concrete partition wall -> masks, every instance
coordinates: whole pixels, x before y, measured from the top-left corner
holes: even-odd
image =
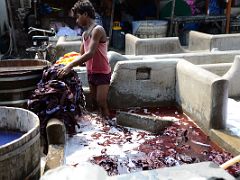
[[[228,81],[208,71],[196,66],[189,62],[184,60],[180,60],[177,65],[176,79],[176,100],[178,104],[182,107],[183,111],[187,114],[207,133],[209,132],[208,130],[212,128],[217,129],[224,129],[225,127],[226,114],[228,91]]]
[[[181,46],[180,42],[178,37],[173,37],[153,38],[139,38],[131,34],[126,34],[125,39],[125,54],[128,55],[141,55],[160,54],[169,54],[182,53],[186,52]]]
[[[162,106],[175,103],[175,88],[176,70],[176,66],[178,59],[164,60],[165,59],[159,60],[149,59],[146,61],[124,61],[118,62],[114,69],[112,76],[111,83],[109,91],[109,106],[114,109],[132,107],[157,106]]]
[[[203,33],[195,31],[190,31],[189,36],[189,45],[188,49],[192,51],[201,50],[208,50],[210,51],[215,48],[222,51],[233,50],[240,50],[239,43],[240,45],[240,33],[228,34],[216,34],[212,35],[212,34]]]

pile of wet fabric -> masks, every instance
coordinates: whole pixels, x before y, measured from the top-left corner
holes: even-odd
[[[58,69],[62,68],[64,65],[53,65],[43,71],[43,75],[41,80],[32,95],[28,102],[28,109],[32,111],[37,114],[40,120],[41,135],[45,136],[45,129],[48,122],[51,118],[56,118],[64,122],[66,129],[69,134],[75,134],[75,127],[78,126],[77,121],[81,116],[83,110],[85,106],[85,99],[83,93],[82,85],[77,73],[73,70],[65,76],[61,78],[58,77],[57,74]]]

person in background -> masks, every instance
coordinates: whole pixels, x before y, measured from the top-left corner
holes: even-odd
[[[90,90],[92,97],[96,102],[104,118],[107,119],[109,118],[109,111],[107,103],[107,98],[111,76],[111,68],[109,64],[109,61],[107,57],[107,51],[108,41],[105,30],[102,26],[96,24],[95,19],[95,10],[91,2],[87,0],[81,1],[76,2],[72,9],[71,8],[72,13],[76,19],[76,23],[81,26],[85,29],[82,36],[83,42],[80,48],[80,55],[74,60],[63,68],[59,70],[58,75],[60,78],[66,75],[70,72],[73,67],[81,65],[85,62],[86,66],[88,75],[88,79]]]

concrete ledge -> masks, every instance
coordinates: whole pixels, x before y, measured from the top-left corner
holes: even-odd
[[[109,177],[108,180],[155,180],[159,179],[168,180],[198,180],[202,180],[219,179],[234,180],[235,178],[229,174],[224,170],[214,163],[210,162],[200,162],[202,163],[189,164],[173,167],[163,168],[152,170],[139,172],[128,174],[121,175],[117,176]]]
[[[130,60],[139,61],[144,61],[150,59],[157,59],[155,60],[165,59],[182,58],[192,63],[197,65],[206,64],[228,63],[233,63],[235,56],[240,54],[240,50],[234,50],[232,51],[227,51],[201,52],[191,52],[187,53],[169,54],[149,55],[137,55],[139,56],[131,55],[122,55],[113,51],[112,50],[110,54],[109,52],[109,61],[112,68],[112,71],[116,63],[120,61],[126,61]]]
[[[119,175],[115,176],[107,176],[107,172],[102,168],[100,166],[89,164],[78,165],[77,167],[69,166],[63,166],[50,171],[45,174],[40,180],[51,180],[59,176],[63,179],[85,179],[90,178],[89,180],[97,179],[102,180],[212,180],[218,179],[229,180],[235,180],[235,178],[228,173],[228,172],[221,168],[216,164],[212,162],[202,162],[200,163],[190,164],[186,164],[179,166],[162,168],[151,170],[147,170],[139,172],[132,173]],[[90,176],[94,174],[96,176]]]
[[[173,119],[169,119],[162,117],[155,117],[143,115],[136,114],[134,113],[122,112],[118,112],[116,117],[117,119],[117,124],[124,126],[140,129],[152,132],[153,133],[157,134],[163,131],[166,127],[170,126],[173,122],[175,122],[177,121],[172,118]]]
[[[64,163],[64,145],[49,145],[48,148],[48,153],[46,158],[46,162],[44,172],[49,171],[47,170],[53,169],[57,167],[62,166]]]
[[[225,149],[226,151],[230,152],[235,156],[240,154],[240,138],[235,136],[229,135],[229,133],[223,130],[218,130],[212,129],[210,132],[210,138],[215,142],[221,147]]]

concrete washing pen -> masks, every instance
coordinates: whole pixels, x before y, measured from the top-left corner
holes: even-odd
[[[238,162],[240,162],[240,155],[239,155],[237,156],[236,156],[233,158],[229,160],[221,165],[220,166],[221,168],[226,169],[231,166],[237,163]]]

